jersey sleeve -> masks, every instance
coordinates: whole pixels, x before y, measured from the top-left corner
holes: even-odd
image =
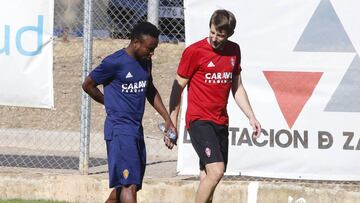
[[[149,83],[153,83],[152,68],[152,60],[151,59],[147,61],[148,65],[146,66],[148,66],[149,74]]]
[[[149,78],[149,85],[147,87],[148,92],[146,93],[153,91],[155,87],[153,83],[152,68],[152,62],[150,59],[148,62]]]
[[[155,86],[154,86],[152,74],[152,62],[150,59],[149,64],[149,83],[147,87],[146,96],[149,102],[153,105],[155,96],[157,92],[157,90]]]
[[[185,78],[191,78],[195,72],[198,68],[198,60],[197,53],[195,49],[196,48],[189,46],[191,47],[186,48],[183,53],[177,70],[177,74]]]
[[[90,74],[90,77],[98,84],[104,84],[108,82],[114,77],[115,73],[115,66],[114,64],[110,62],[105,58]]]
[[[233,74],[238,75],[239,75],[242,69],[241,66],[241,51],[239,45],[236,44],[236,57],[234,69]]]

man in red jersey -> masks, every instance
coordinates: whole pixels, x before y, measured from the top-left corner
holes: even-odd
[[[180,107],[182,91],[187,84],[188,88],[188,103],[186,115],[186,127],[190,135],[192,144],[200,159],[200,182],[196,196],[196,203],[200,203],[211,202],[213,193],[217,185],[223,176],[226,169],[228,158],[228,116],[226,108],[230,90],[231,89],[235,100],[239,107],[248,118],[249,122],[253,129],[253,138],[258,138],[261,131],[261,127],[254,114],[247,95],[241,80],[240,53],[240,48],[238,44],[228,40],[228,39],[234,32],[236,20],[233,14],[226,10],[216,10],[211,17],[209,25],[210,27],[210,33],[208,37],[193,44],[185,49],[178,67],[176,79],[174,81],[170,98],[170,115],[174,124],[177,124],[178,114]]]

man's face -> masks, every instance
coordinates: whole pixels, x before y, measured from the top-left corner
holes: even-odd
[[[215,26],[212,24],[210,28],[210,32],[209,39],[210,45],[216,50],[217,50],[221,49],[224,45],[228,38],[228,35],[225,30],[216,30]]]
[[[159,40],[158,39],[148,35],[144,35],[141,39],[136,39],[135,44],[135,57],[138,59],[151,59],[152,55],[154,55],[154,51],[155,49],[158,45]]]

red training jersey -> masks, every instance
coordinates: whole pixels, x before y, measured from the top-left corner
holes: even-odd
[[[189,122],[196,120],[208,120],[220,125],[228,125],[228,116],[226,108],[230,90],[232,85],[232,78],[234,74],[236,75],[240,74],[241,69],[240,64],[240,49],[239,45],[233,42],[229,41],[225,44],[224,48],[220,51],[215,51],[211,46],[206,38],[191,45],[185,49],[178,67],[177,74],[185,78],[189,79],[188,86],[188,103],[186,115],[186,128],[189,128]]]

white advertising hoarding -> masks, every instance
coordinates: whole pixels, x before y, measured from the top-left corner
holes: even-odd
[[[242,78],[254,111],[263,128],[261,137],[257,140],[250,139],[252,130],[247,119],[235,103],[233,97],[229,98],[228,111],[230,119],[229,128],[229,163],[227,169],[227,175],[240,175],[282,178],[332,180],[360,180],[360,61],[359,55],[360,51],[360,14],[357,10],[360,6],[360,2],[356,0],[295,0],[291,1],[241,0],[225,1],[185,0],[186,46],[203,38],[209,34],[209,18],[215,9],[227,9],[235,14],[237,21],[235,33],[230,39],[240,45],[242,53]],[[184,132],[186,103],[186,97],[182,105],[179,145],[178,170],[180,174],[198,174],[199,169],[197,156],[191,145],[189,136]]]
[[[54,106],[53,95],[53,43],[52,39],[53,31],[53,15],[54,4],[53,0],[0,0],[0,95],[0,105],[50,108]]]

